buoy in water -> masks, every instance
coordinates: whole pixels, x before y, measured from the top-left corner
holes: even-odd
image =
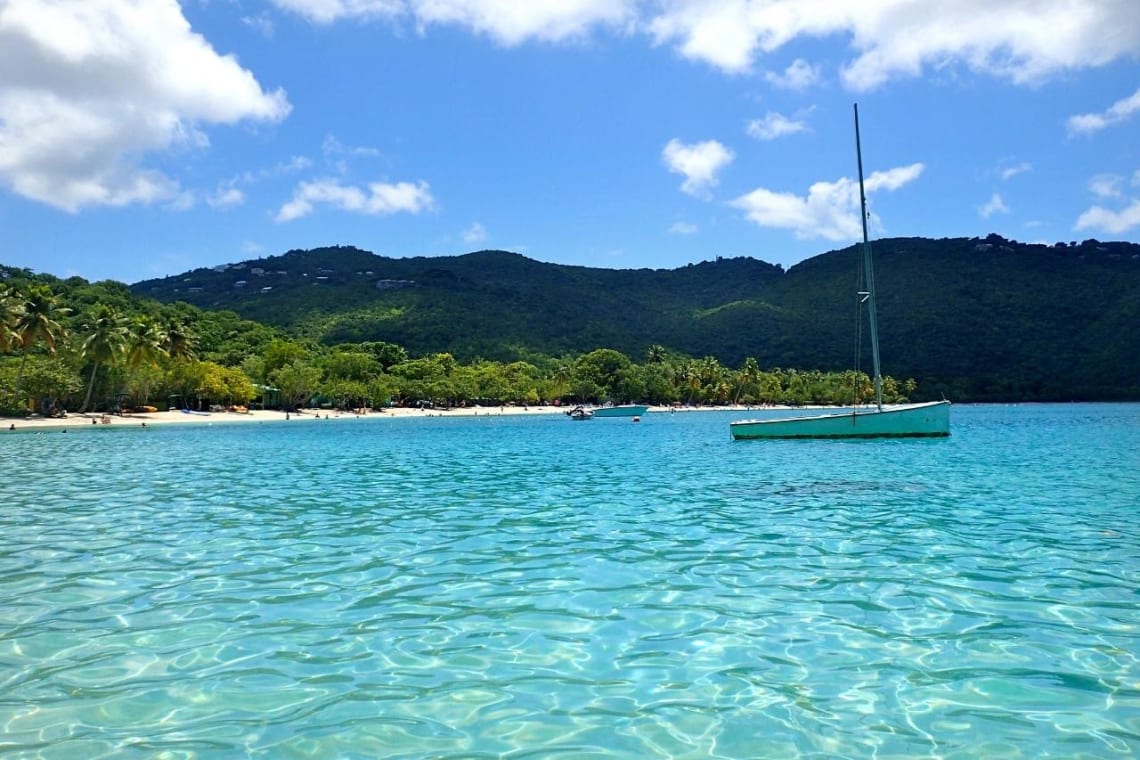
[[[638,416],[634,416],[632,419],[633,422],[636,423],[640,422],[640,417]]]

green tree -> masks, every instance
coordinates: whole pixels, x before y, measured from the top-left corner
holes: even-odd
[[[390,405],[391,401],[397,390],[397,385],[391,376],[387,374],[383,374],[373,378],[367,383],[366,390],[366,397],[368,401],[368,405],[374,408],[383,407]]]
[[[202,384],[205,372],[203,364],[195,360],[185,360],[171,363],[164,379],[163,384],[172,395],[179,397],[183,406],[188,409],[190,400],[196,397],[196,389]]]
[[[166,337],[159,325],[150,317],[137,313],[125,326],[126,340],[126,365],[132,370],[136,370],[142,367],[156,365],[166,354],[163,348]]]
[[[323,363],[327,376],[331,379],[357,381],[365,384],[370,378],[379,374],[383,369],[379,362],[371,354],[357,351],[347,351],[337,350],[326,356]]]
[[[263,362],[263,371],[268,377],[278,370],[298,361],[306,361],[309,357],[311,352],[298,342],[284,339],[273,339],[265,349],[262,356]]]
[[[643,401],[654,404],[666,404],[679,400],[679,396],[672,382],[670,369],[666,363],[650,363],[641,368],[642,383],[645,389]]]
[[[100,305],[96,310],[90,322],[84,326],[83,331],[86,335],[81,348],[80,353],[84,360],[91,363],[91,371],[85,396],[80,412],[88,412],[97,374],[101,366],[111,364],[125,353],[127,347],[128,333],[120,314],[110,306]]]
[[[48,408],[63,404],[83,390],[83,382],[73,369],[57,356],[36,355],[28,359],[22,376],[23,392],[35,398],[44,400]],[[14,362],[0,363],[0,398],[15,397],[15,385],[18,365]]]
[[[358,344],[359,349],[372,355],[385,371],[398,364],[408,360],[408,353],[402,346],[382,341],[366,341]]]
[[[739,404],[742,396],[747,390],[755,388],[760,376],[760,371],[759,366],[755,358],[749,356],[742,364],[741,368],[734,374],[733,381],[735,389],[733,400],[733,404]]]
[[[222,380],[226,390],[224,398],[227,403],[245,405],[257,395],[257,391],[250,379],[242,369],[234,367],[222,367]]]
[[[17,344],[17,338],[15,327],[23,312],[23,304],[16,291],[12,288],[8,288],[0,292],[0,352],[6,353],[12,350]]]
[[[55,355],[57,344],[67,333],[59,320],[70,314],[71,310],[61,305],[58,298],[47,284],[34,284],[29,286],[25,292],[16,296],[16,303],[11,312],[16,318],[12,330],[15,344],[24,352],[15,385],[15,396],[18,400],[23,398],[22,377],[29,352],[37,343],[42,343],[49,354]]]
[[[574,378],[574,371],[571,363],[563,361],[559,361],[552,370],[549,377],[549,382],[552,398],[560,398],[566,395],[571,389]]]
[[[278,388],[288,408],[292,408],[310,398],[319,386],[322,374],[320,369],[306,363],[300,359],[296,359],[270,373],[269,379],[272,385]]]
[[[227,368],[210,361],[199,362],[201,370],[198,383],[191,393],[198,398],[200,405],[203,400],[208,401],[231,401],[232,399]]]
[[[579,357],[575,363],[574,371],[578,382],[582,388],[593,387],[600,398],[612,399],[620,394],[620,389],[624,380],[632,365],[628,357],[618,351],[611,349],[598,349]],[[616,399],[625,401],[632,399]]]
[[[342,409],[352,409],[363,405],[369,394],[368,385],[362,381],[341,378],[327,382],[321,387],[324,395],[332,399],[336,407]]]
[[[175,361],[192,361],[195,357],[195,338],[185,322],[173,318],[162,328],[162,337],[160,346],[166,355]]]

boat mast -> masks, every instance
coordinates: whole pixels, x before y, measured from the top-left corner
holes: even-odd
[[[861,217],[863,238],[863,261],[866,292],[860,294],[868,305],[869,322],[872,348],[872,355],[877,410],[882,411],[882,380],[881,376],[877,324],[875,291],[871,250],[868,233],[867,214],[861,153],[857,102],[854,109]]]

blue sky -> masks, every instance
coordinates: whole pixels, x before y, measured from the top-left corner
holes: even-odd
[[[451,255],[487,248],[509,249],[542,261],[612,268],[673,268],[719,256],[746,255],[786,266],[859,239],[852,106],[858,101],[873,236],[953,237],[997,234],[1028,242],[1140,239],[1140,3],[1123,0],[527,0],[0,0],[0,262],[54,274],[128,282],[303,248],[345,243],[393,257]]]

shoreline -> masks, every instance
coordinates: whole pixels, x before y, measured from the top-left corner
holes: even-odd
[[[481,407],[477,406],[448,409],[425,409],[398,407],[368,411],[361,414],[332,410],[310,409],[288,413],[278,410],[256,410],[245,413],[227,412],[196,413],[179,410],[147,413],[104,414],[100,413],[72,414],[62,418],[41,417],[37,416],[22,418],[6,417],[0,418],[0,433],[13,433],[37,431],[79,429],[116,429],[189,425],[242,424],[293,421],[302,422],[319,419],[323,421],[362,419],[399,418],[562,415],[573,406],[531,405],[524,406]],[[804,409],[809,407],[730,405],[726,406],[688,406],[684,407],[650,406],[646,414],[688,413],[710,411],[729,411],[742,412],[763,410]]]

